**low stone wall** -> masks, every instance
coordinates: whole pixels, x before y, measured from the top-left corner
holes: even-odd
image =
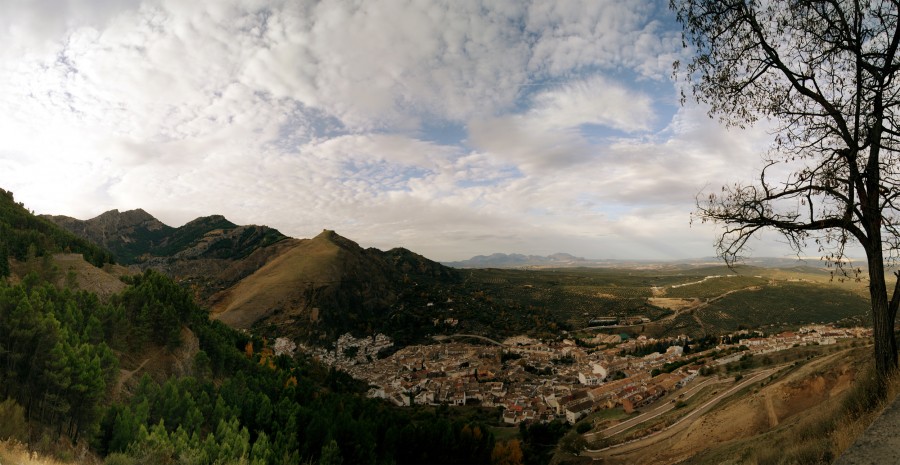
[[[900,397],[894,403],[884,410],[880,416],[875,420],[863,434],[859,436],[852,446],[845,451],[833,464],[838,465],[887,464],[900,464]]]

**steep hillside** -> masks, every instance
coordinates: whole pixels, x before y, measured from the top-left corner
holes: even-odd
[[[104,299],[123,290],[127,286],[119,277],[129,274],[127,269],[118,265],[108,265],[101,269],[91,266],[79,254],[69,254],[62,253],[53,255],[53,264],[57,270],[56,279],[52,282],[59,287],[66,286],[93,293]]]
[[[65,216],[56,216],[44,215],[43,217],[79,236],[106,248],[115,254],[119,262],[126,264],[134,263],[139,256],[149,250],[155,242],[161,241],[163,237],[171,233],[172,229],[157,220],[145,211],[139,209],[122,212],[112,210],[104,213],[92,219],[84,221]]]
[[[290,241],[290,247],[254,273],[211,299],[213,317],[237,328],[272,325],[282,326],[282,331],[302,336],[326,337],[345,330],[361,332],[378,330],[403,291],[411,287],[457,282],[460,278],[455,271],[403,249],[396,249],[386,252],[375,249],[363,249],[354,242],[327,230],[312,239]]]
[[[59,252],[68,252],[81,254],[89,262],[95,266],[113,262],[113,256],[102,248],[61,228],[49,221],[35,216],[25,208],[23,204],[15,202],[13,193],[0,189],[0,277],[9,275],[8,257],[21,261],[31,256],[40,257]]]
[[[196,259],[200,258],[219,259],[236,259],[245,257],[258,248],[273,244],[285,238],[279,231],[265,226],[238,226],[219,215],[198,218],[178,228],[174,228],[164,224],[143,210],[138,209],[122,212],[111,210],[91,219],[84,221],[64,216],[44,216],[49,220],[78,235],[112,251],[121,263],[157,265],[160,259]]]

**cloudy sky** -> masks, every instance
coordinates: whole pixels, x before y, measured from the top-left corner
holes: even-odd
[[[268,224],[293,237],[312,237],[326,227],[369,247],[404,246],[439,261],[497,252],[547,254],[561,251],[591,258],[681,258],[713,255],[714,228],[689,223],[696,193],[732,180],[753,178],[770,138],[763,129],[727,130],[706,116],[705,108],[678,102],[678,84],[671,79],[672,61],[685,57],[677,24],[663,2],[652,0],[485,0],[292,0],[288,1],[226,0],[0,0],[0,184],[35,212],[91,218],[107,210],[142,208],[173,227],[197,217],[219,213],[239,224]],[[753,255],[781,255],[788,251],[772,241],[758,241]]]

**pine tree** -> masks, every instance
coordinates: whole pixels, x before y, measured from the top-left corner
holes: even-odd
[[[342,465],[343,460],[340,449],[336,441],[333,439],[322,446],[320,459],[319,462],[320,465]]]
[[[0,278],[4,278],[10,275],[9,255],[9,251],[5,241],[0,238]]]

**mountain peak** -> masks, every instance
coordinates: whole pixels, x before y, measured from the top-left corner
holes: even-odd
[[[185,224],[182,228],[205,227],[219,229],[227,229],[236,227],[237,225],[229,221],[222,215],[212,215],[199,217]]]
[[[312,239],[312,241],[319,242],[325,242],[333,244],[343,249],[356,250],[362,250],[360,246],[357,243],[338,234],[333,230],[323,229],[323,231]]]
[[[121,212],[117,209],[114,209],[107,211],[88,221],[89,222],[103,223],[108,222],[115,222],[119,224],[130,225],[134,225],[151,222],[162,224],[162,223],[143,209],[138,208]]]

